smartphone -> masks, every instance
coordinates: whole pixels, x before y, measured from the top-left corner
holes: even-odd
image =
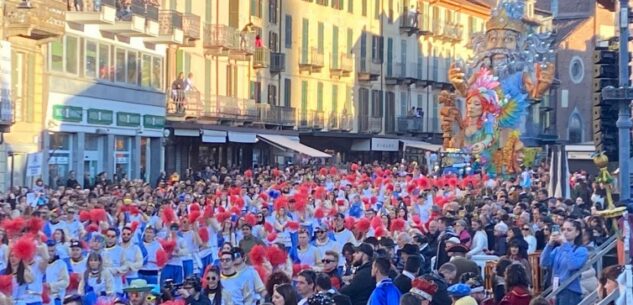
[[[560,233],[560,226],[558,225],[552,225],[551,229],[551,233]]]

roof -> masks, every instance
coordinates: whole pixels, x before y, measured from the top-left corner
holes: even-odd
[[[589,19],[585,17],[580,18],[570,19],[554,19],[553,26],[556,38],[556,42],[557,44],[565,40],[569,35],[573,33],[575,29],[576,29],[586,21]]]

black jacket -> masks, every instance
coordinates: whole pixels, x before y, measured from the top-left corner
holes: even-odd
[[[438,286],[438,289],[434,295],[430,304],[433,305],[450,305],[453,303],[452,300],[448,294],[447,290],[449,286],[448,282],[439,274],[435,272],[423,275],[423,278],[427,280],[432,281]]]
[[[352,305],[350,298],[347,296],[337,292],[331,293],[333,292],[322,292],[327,295],[334,300],[335,305]]]
[[[376,287],[376,283],[375,278],[372,277],[371,272],[371,262],[368,262],[358,268],[355,273],[349,285],[344,286],[343,288],[339,290],[340,293],[349,297],[351,301],[352,305],[366,305],[369,299],[371,294]]]
[[[193,297],[195,296],[189,296],[185,301],[186,303],[184,304],[189,305],[212,305],[212,303],[209,298],[201,293],[200,293],[198,298],[197,300]]]
[[[409,292],[412,287],[411,283],[412,281],[411,279],[403,274],[399,274],[393,281],[393,284],[400,290],[401,294],[403,294]]]

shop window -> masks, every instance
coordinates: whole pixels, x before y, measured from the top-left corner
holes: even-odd
[[[70,143],[71,139],[70,134],[62,133],[52,133],[50,136],[50,145],[51,149],[62,150],[70,150],[71,143],[70,145]]]
[[[162,87],[162,65],[163,61],[162,58],[156,57],[153,58],[152,73],[152,87],[153,87],[160,90]]]
[[[116,51],[115,56],[116,66],[115,77],[115,81],[118,82],[125,82],[126,80],[126,63],[125,65],[126,57],[126,51],[123,49],[117,48]]]
[[[98,55],[99,65],[99,79],[106,80],[111,80],[111,75],[110,52],[110,46],[103,44],[99,44],[99,51]]]
[[[151,85],[151,79],[152,75],[151,71],[152,65],[152,60],[151,56],[147,54],[143,54],[142,59],[140,75],[141,82],[140,85],[146,87],[150,87]]]
[[[137,62],[137,53],[132,51],[128,51],[127,54],[127,83],[131,84],[135,84],[134,85],[138,83]]]
[[[63,43],[64,39],[60,39],[59,41],[54,41],[49,45],[50,51],[50,71],[63,72],[64,70],[63,62],[64,60],[64,50]]]
[[[92,41],[86,41],[85,50],[85,65],[84,74],[86,77],[95,78],[97,77],[97,43]]]

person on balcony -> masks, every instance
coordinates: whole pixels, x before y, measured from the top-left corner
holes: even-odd
[[[194,79],[194,76],[192,72],[190,72],[186,80],[184,80],[184,90],[185,92],[190,91],[198,91],[194,84],[193,77]]]
[[[255,40],[255,47],[258,48],[262,48],[264,47],[263,42],[263,41],[260,35],[256,35]]]
[[[184,89],[185,85],[184,76],[183,72],[180,72],[177,78],[173,81],[171,86],[172,92],[172,100],[175,106],[176,113],[184,113],[183,100],[184,102]]]
[[[418,16],[419,12],[415,5],[411,5],[411,6],[408,11],[408,17],[409,21],[408,24],[412,27],[414,28],[418,26]]]

